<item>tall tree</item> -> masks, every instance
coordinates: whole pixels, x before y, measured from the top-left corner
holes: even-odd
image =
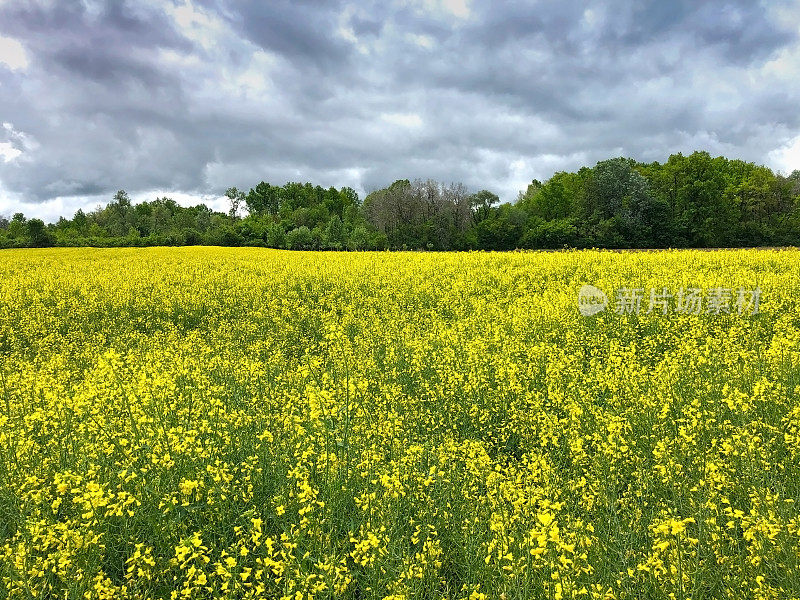
[[[245,194],[237,189],[236,187],[231,187],[226,190],[225,195],[229,201],[229,216],[233,219],[238,218],[238,213],[242,205],[245,201]]]

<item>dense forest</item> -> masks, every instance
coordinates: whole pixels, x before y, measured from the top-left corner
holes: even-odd
[[[461,184],[400,180],[361,199],[355,191],[295,183],[278,186],[263,182],[246,192],[231,187],[226,193],[231,209],[225,214],[203,206],[183,207],[167,197],[133,205],[126,192],[118,191],[107,206],[50,224],[18,214],[0,218],[0,248],[58,246],[241,245],[307,250],[371,250],[375,249],[488,250],[575,248],[641,248],[799,245],[800,239],[800,170],[785,177],[757,164],[696,152],[688,156],[674,154],[664,163],[640,163],[626,157],[606,160],[574,172],[558,172],[545,182],[533,181],[513,203],[500,203],[497,195],[487,190],[471,192]]]

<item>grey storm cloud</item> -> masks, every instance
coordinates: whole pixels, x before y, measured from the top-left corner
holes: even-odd
[[[233,185],[246,188],[261,182],[311,181],[323,185],[349,185],[364,193],[400,178],[432,178],[493,190],[509,201],[531,180],[621,154],[643,160],[664,160],[671,152],[701,150],[766,163],[800,134],[800,52],[798,3],[733,1],[496,2],[461,0],[406,0],[393,2],[196,0],[189,2],[1,0],[0,9],[0,212],[8,212],[9,202],[44,203],[57,198],[82,198],[91,206],[121,187],[133,194],[159,190],[208,198]]]

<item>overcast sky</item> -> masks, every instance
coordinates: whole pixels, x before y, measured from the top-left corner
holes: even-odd
[[[293,181],[355,188],[362,195],[400,178],[462,182],[473,190],[488,188],[510,202],[532,180],[618,156],[664,161],[672,153],[699,150],[757,162],[787,173],[800,166],[800,1],[578,1],[498,2],[463,0],[335,1],[278,0],[163,2],[0,0],[0,215],[22,211],[49,221],[108,202],[116,190],[125,188],[136,201],[168,195],[185,204],[205,203],[224,209],[220,196],[231,185],[247,190],[262,180],[277,184]]]

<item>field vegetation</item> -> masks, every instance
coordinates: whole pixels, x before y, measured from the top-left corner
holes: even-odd
[[[800,256],[797,251],[486,253],[308,253],[249,248],[82,249],[9,250],[0,254],[0,598],[237,598],[600,599],[799,598],[800,591]],[[616,314],[614,289],[734,289],[762,291],[758,312],[730,310],[684,314],[675,310]],[[577,294],[581,284],[593,284],[609,295],[610,307],[591,318],[578,313]]]

